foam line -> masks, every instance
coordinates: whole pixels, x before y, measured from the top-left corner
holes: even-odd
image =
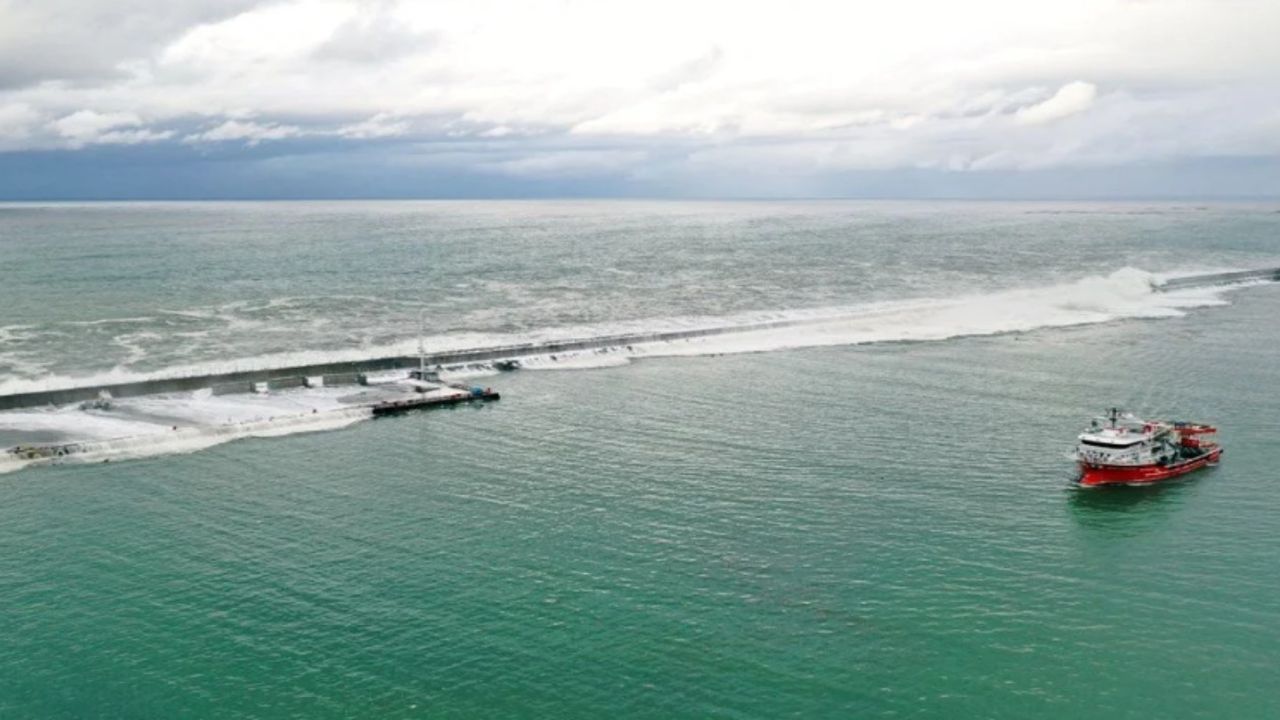
[[[223,424],[183,427],[139,426],[135,434],[115,438],[77,441],[0,453],[0,475],[34,465],[65,463],[92,463],[180,453],[190,453],[234,440],[251,437],[271,437],[339,429],[372,417],[372,410],[366,406],[256,419]]]
[[[426,358],[430,364],[445,366],[462,376],[490,372],[483,364],[505,359],[523,359],[531,366],[560,366],[569,358],[605,348],[625,349],[631,355],[687,354],[755,351],[803,346],[911,340],[935,340],[964,335],[1022,331],[1127,318],[1176,316],[1191,307],[1221,304],[1222,283],[1257,281],[1275,270],[1201,273],[1167,278],[1126,267],[1106,276],[1096,276],[1054,286],[951,297],[748,314],[726,317],[666,318],[605,326],[545,329],[520,336],[479,336],[430,338],[427,345],[437,350]],[[119,369],[85,378],[51,376],[37,380],[11,380],[0,384],[0,409],[77,402],[92,398],[103,388],[117,397],[192,390],[217,385],[240,386],[287,377],[395,371],[416,366],[415,340],[409,339],[392,345],[363,350],[321,351],[264,356],[225,363],[203,363],[152,373],[133,373]],[[615,359],[594,359],[591,363],[619,362]]]

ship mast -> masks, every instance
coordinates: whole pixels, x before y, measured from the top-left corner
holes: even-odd
[[[425,380],[425,368],[426,364],[425,345],[424,337],[425,333],[425,322],[426,308],[420,310],[419,316],[418,341],[419,371],[418,380]]]

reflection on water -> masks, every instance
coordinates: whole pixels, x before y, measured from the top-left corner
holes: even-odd
[[[1207,473],[1201,472],[1190,475],[1184,479],[1146,486],[1086,487],[1074,484],[1068,491],[1068,506],[1073,517],[1082,526],[1119,531],[1123,534],[1136,534],[1161,523],[1175,511],[1190,501],[1198,492],[1199,482]]]

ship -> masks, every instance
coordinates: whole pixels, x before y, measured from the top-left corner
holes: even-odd
[[[1079,483],[1086,486],[1129,485],[1147,485],[1167,481],[1219,462],[1224,451],[1215,438],[1218,429],[1210,425],[1190,422],[1145,420],[1113,407],[1105,416],[1094,418],[1089,428],[1079,435],[1076,456],[1080,472]]]

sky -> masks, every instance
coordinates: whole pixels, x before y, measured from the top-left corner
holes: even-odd
[[[862,1],[593,0],[0,0],[0,199],[491,197],[1117,197],[1279,197],[1280,178],[1280,3],[1275,0],[922,0]]]

